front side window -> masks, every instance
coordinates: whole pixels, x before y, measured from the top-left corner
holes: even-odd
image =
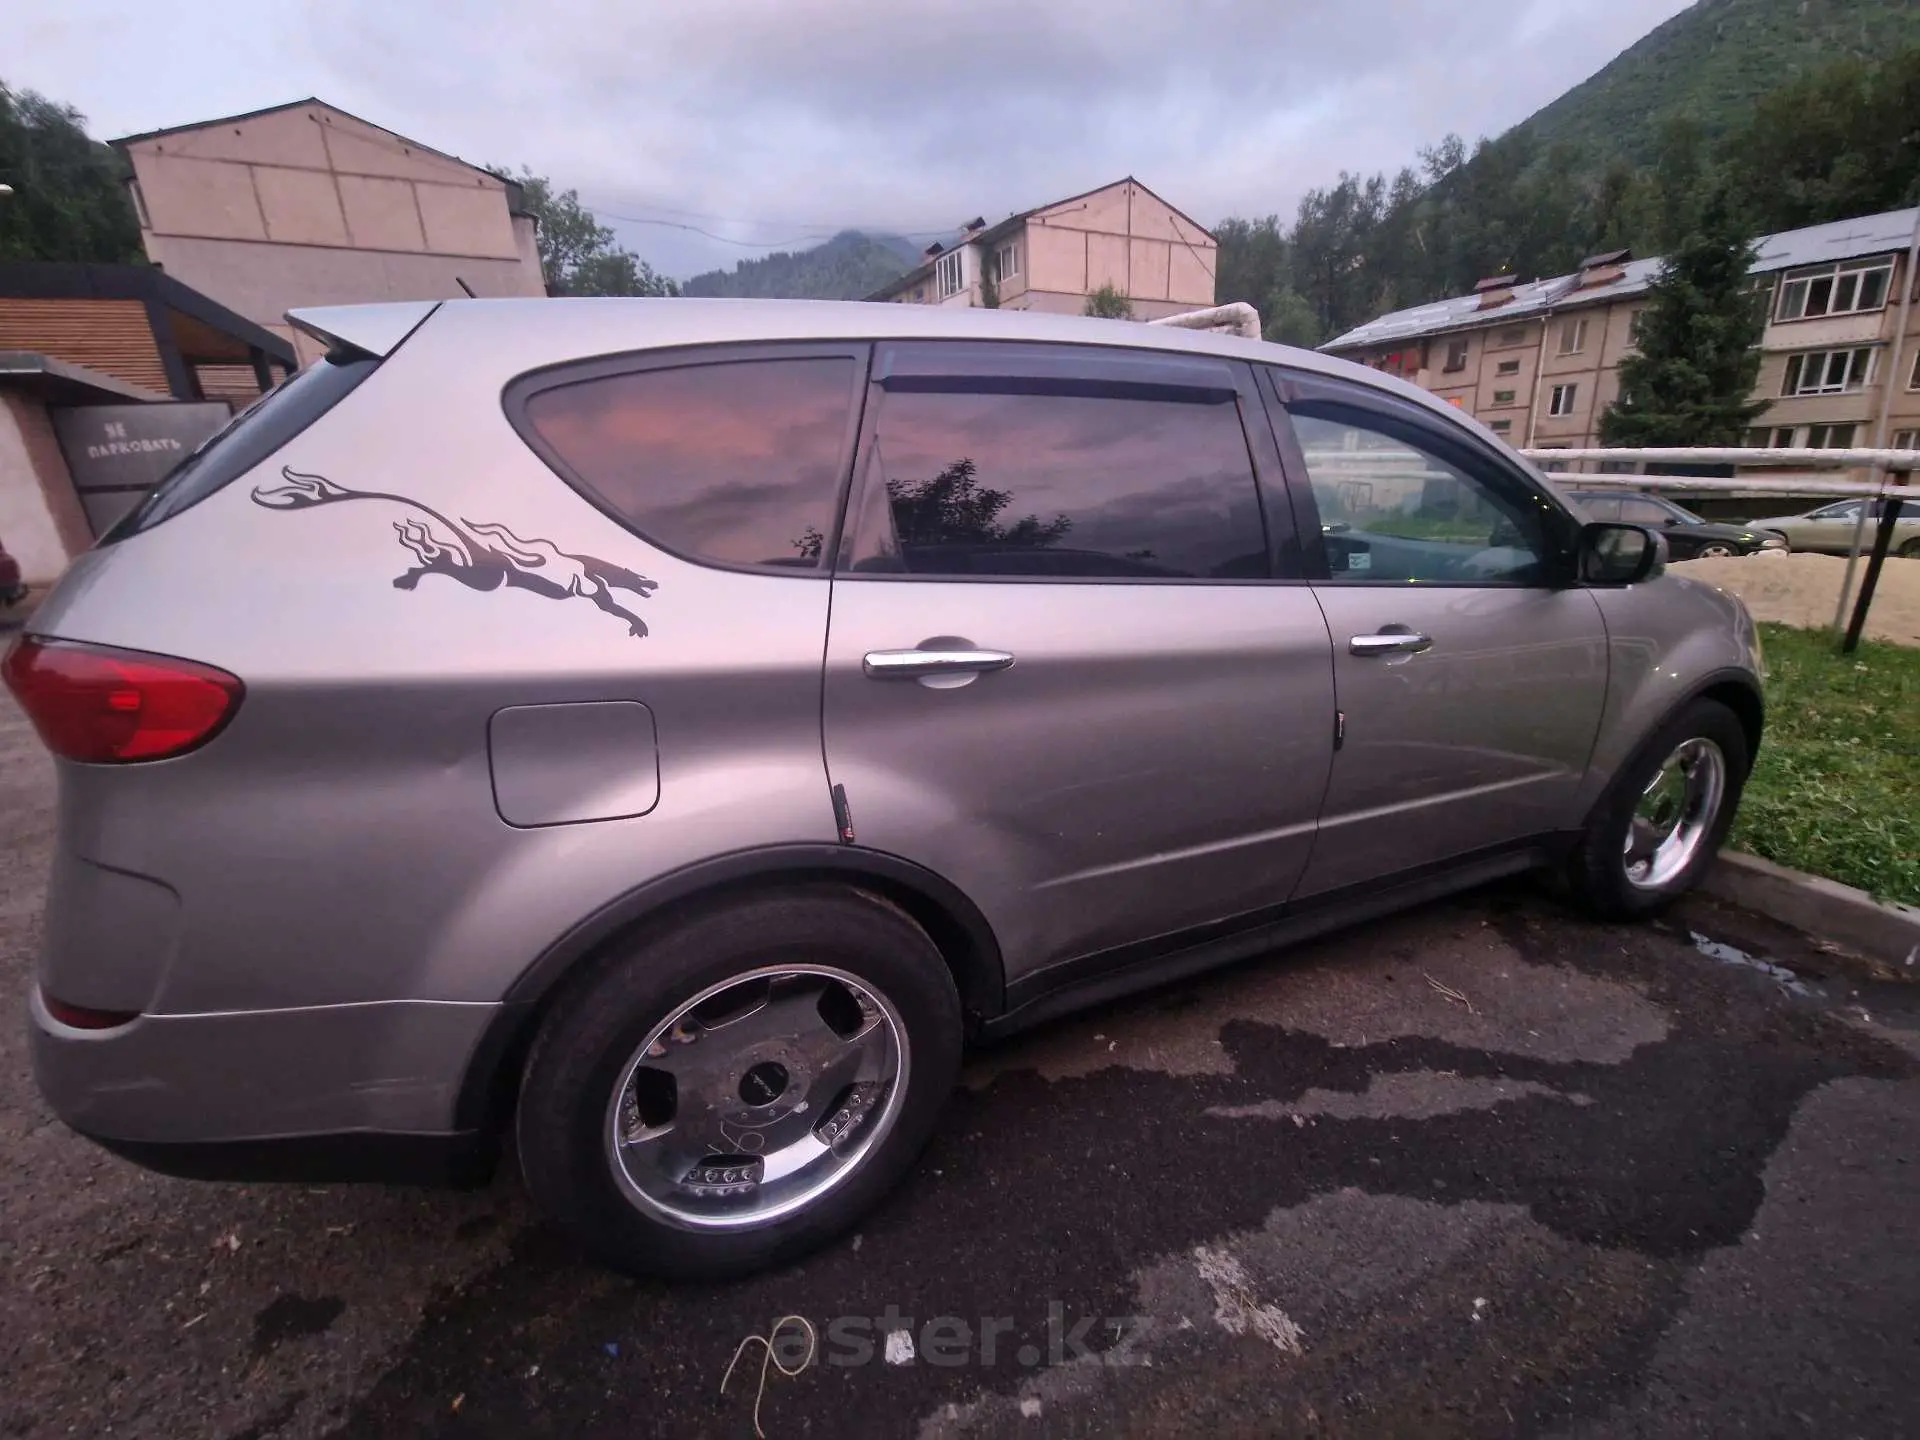
[[[663,548],[695,560],[727,565],[812,570],[825,568],[824,539],[831,531],[848,455],[859,376],[852,356],[739,361],[625,371],[534,391],[524,402],[524,427],[551,465],[616,518]]]
[[[1543,500],[1529,504],[1507,494],[1400,431],[1340,411],[1297,404],[1289,410],[1319,511],[1330,580],[1334,583],[1524,585],[1545,583],[1549,550]]]
[[[1663,526],[1674,522],[1678,517],[1657,501],[1638,497],[1626,497],[1621,500],[1620,519],[1627,523],[1651,526]]]
[[[1781,396],[1796,396],[1858,392],[1871,380],[1873,348],[1863,346],[1846,349],[1807,352],[1787,356]]]
[[[1555,417],[1565,417],[1573,414],[1578,390],[1578,384],[1563,384],[1553,386],[1550,397],[1549,414]]]
[[[854,573],[1122,580],[1258,580],[1268,575],[1267,544],[1254,473],[1237,405],[1229,398],[1184,400],[1087,393],[1008,393],[990,388],[892,390],[883,395],[867,451],[859,515],[851,521],[849,569]]]
[[[946,252],[939,257],[936,266],[937,295],[942,299],[958,294],[963,287],[963,251],[957,249]]]
[[[1861,501],[1852,501],[1829,506],[1812,512],[1810,518],[1828,521],[1857,521],[1861,512]]]
[[[1774,319],[1784,321],[1877,310],[1886,304],[1894,260],[1889,256],[1789,271],[1782,282]]]
[[[1593,521],[1616,521],[1621,518],[1622,500],[1617,496],[1603,496],[1592,494],[1581,494],[1574,497],[1585,516]]]

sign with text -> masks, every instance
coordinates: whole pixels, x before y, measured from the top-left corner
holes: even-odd
[[[68,469],[91,528],[97,536],[137,503],[153,486],[231,418],[230,408],[222,402],[156,402],[120,405],[50,407],[49,412]]]

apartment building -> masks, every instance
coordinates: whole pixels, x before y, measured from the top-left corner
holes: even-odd
[[[1469,413],[1518,448],[1575,448],[1599,445],[1600,418],[1619,395],[1618,364],[1632,347],[1632,325],[1663,262],[1620,251],[1588,257],[1574,274],[1526,282],[1507,275],[1482,281],[1474,293],[1384,315],[1330,341],[1322,349],[1405,377]],[[1755,398],[1769,402],[1748,438],[1751,445],[1839,448],[1871,444],[1883,409],[1888,417],[1888,444],[1920,443],[1920,306],[1911,315],[1897,374],[1889,374],[1900,296],[1917,211],[1907,209],[1761,237],[1752,274],[1768,311]]]
[[[1217,245],[1211,234],[1130,176],[1097,189],[1011,216],[990,226],[980,217],[962,228],[952,241],[928,245],[922,264],[866,298],[877,301],[964,306],[983,305],[989,278],[1000,307],[1080,314],[1089,295],[1107,285],[1129,298],[1135,318],[1148,320],[1214,305]]]
[[[129,136],[112,142],[131,162],[129,188],[147,258],[171,276],[291,343],[304,364],[313,358],[316,343],[285,325],[285,311],[302,306],[480,296],[544,296],[534,223],[512,181],[310,98],[268,109]]]

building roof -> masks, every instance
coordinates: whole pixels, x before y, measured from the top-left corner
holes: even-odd
[[[1580,290],[1576,273],[1516,285],[1512,302],[1482,310],[1478,293],[1459,296],[1384,314],[1327,342],[1321,349],[1333,351],[1425,337],[1453,331],[1506,325],[1513,321],[1626,298],[1646,291],[1664,263],[1661,256],[1627,262],[1619,279]],[[1755,242],[1754,274],[1904,250],[1909,245],[1918,212],[1912,208],[1761,236]]]
[[[212,333],[204,349],[232,348],[234,363],[244,363],[255,348],[290,371],[299,364],[293,347],[281,336],[232,311],[152,265],[37,261],[0,262],[0,297],[24,299],[130,299],[159,304]],[[208,354],[195,356],[202,360],[217,358]]]
[[[25,390],[48,403],[83,404],[130,400],[159,402],[170,399],[169,395],[129,384],[95,370],[35,352],[0,351],[0,386]]]
[[[149,140],[242,122],[311,105],[316,105],[395,139],[410,147],[494,177],[508,185],[510,204],[516,213],[524,213],[520,183],[512,176],[437,149],[314,96],[303,98],[236,114],[165,127],[115,138],[107,143],[118,149]]]
[[[961,231],[954,243],[942,246],[942,255],[966,244],[991,244],[1023,225],[1037,214],[1082,200],[1123,184],[1131,183],[1163,204],[1179,218],[1201,232],[1209,241],[1216,240],[1211,232],[1131,175],[1127,175],[1106,184],[1011,215],[999,222],[973,232]],[[935,255],[863,298],[870,301],[880,301],[931,275],[939,257]]]

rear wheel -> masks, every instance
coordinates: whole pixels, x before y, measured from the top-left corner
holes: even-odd
[[[1708,542],[1700,546],[1696,554],[1696,558],[1707,558],[1730,557],[1737,553],[1733,546],[1724,542]]]
[[[1920,559],[1920,538],[1905,541],[1898,550],[1899,557]]]
[[[1594,811],[1567,869],[1574,896],[1588,909],[1605,918],[1627,918],[1650,913],[1692,888],[1714,859],[1733,820],[1750,765],[1746,733],[1733,712],[1715,700],[1694,700],[1649,740],[1621,771]]]
[[[554,1007],[529,1055],[515,1127],[528,1188],[543,1209],[605,1262],[624,1271],[704,1280],[735,1276],[802,1255],[858,1219],[906,1170],[930,1134],[958,1073],[963,1031],[959,998],[941,955],[913,920],[878,898],[821,885],[731,901],[688,917],[605,958]]]

